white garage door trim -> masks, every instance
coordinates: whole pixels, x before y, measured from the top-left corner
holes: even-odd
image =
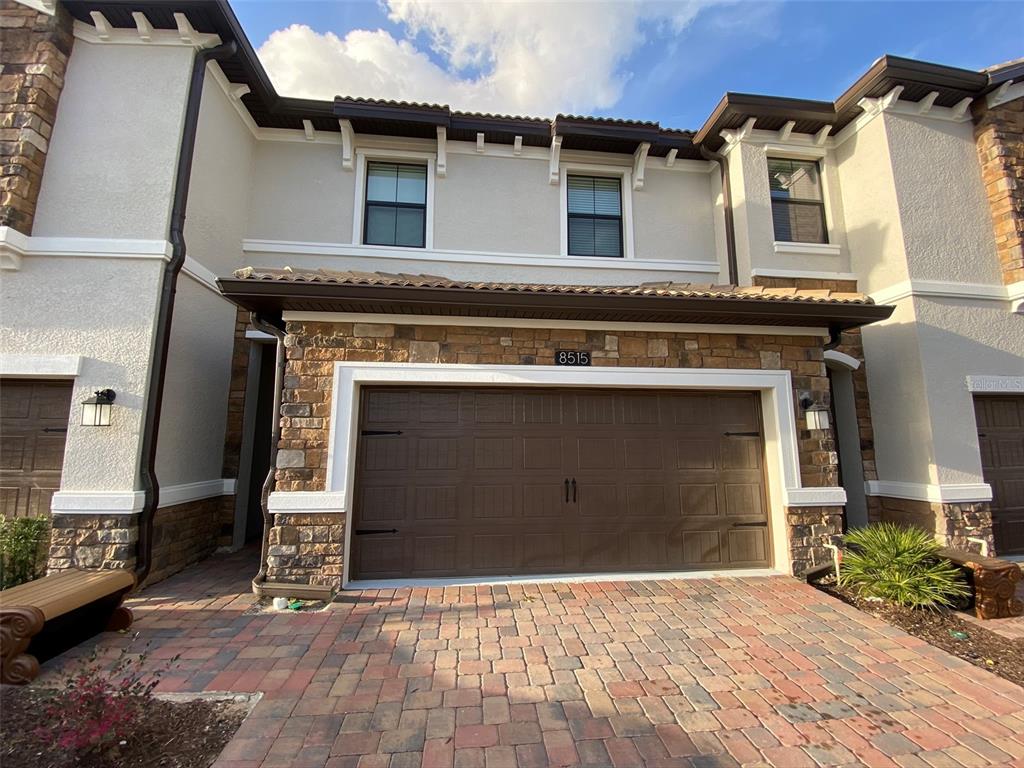
[[[791,565],[785,508],[792,506],[824,505],[835,506],[846,503],[843,488],[801,488],[797,438],[789,371],[706,369],[599,368],[542,366],[510,366],[367,363],[335,363],[326,488],[322,494],[306,493],[305,497],[323,496],[336,513],[351,509],[359,399],[361,386],[391,384],[437,386],[467,385],[573,387],[699,389],[757,391],[761,393],[773,538],[773,560],[776,571],[788,571]],[[350,526],[346,526],[344,587],[349,585]],[[293,494],[283,491],[273,494],[272,504],[276,507]],[[323,507],[308,499],[312,506],[323,514]]]

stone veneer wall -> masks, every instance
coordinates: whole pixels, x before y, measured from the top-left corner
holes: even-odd
[[[50,572],[76,568],[134,568],[136,564],[136,549],[138,537],[138,515],[113,516],[105,515],[53,514],[48,568]],[[230,497],[213,497],[158,509],[154,520],[153,559],[151,571],[144,584],[151,585],[210,555],[216,547],[220,509]]]
[[[990,109],[983,99],[977,99],[974,115],[976,144],[993,222],[996,246],[1005,285],[1024,281],[1024,98],[1019,98]]]
[[[989,553],[994,551],[994,542],[991,511],[989,502],[944,503],[883,497],[879,497],[879,519],[921,528],[935,534],[936,538],[946,546],[976,552],[980,550],[979,544],[967,540],[971,538],[987,541]]]
[[[807,488],[837,485],[837,457],[831,431],[820,437],[805,430],[798,400],[803,393],[828,403],[829,390],[820,338],[782,336],[628,331],[624,332],[515,328],[423,326],[385,324],[289,322],[286,341],[288,362],[282,400],[282,429],[277,472],[277,491],[321,491],[325,486],[334,361],[553,365],[556,350],[569,348],[590,351],[595,366],[623,366],[677,368],[788,369],[793,373],[794,402],[799,418],[799,446],[802,481]],[[340,585],[344,543],[344,517],[337,515],[277,515],[271,533],[267,575],[270,581]],[[830,554],[823,544],[837,540],[842,530],[842,507],[788,509],[792,555],[796,571],[829,561]]]
[[[57,112],[58,103],[73,42],[71,17],[59,3],[53,16],[35,10],[12,0],[0,0],[0,95],[0,155],[3,159],[0,165],[0,226],[8,226],[26,235],[31,234],[49,141]]]

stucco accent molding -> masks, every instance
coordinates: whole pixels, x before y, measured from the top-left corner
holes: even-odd
[[[703,276],[713,275],[716,281],[721,269],[717,261],[634,259],[559,255],[548,256],[537,254],[407,248],[331,243],[245,239],[242,243],[242,250],[247,253],[347,257],[357,257],[422,261],[428,265],[438,263],[517,266],[530,267],[578,268],[608,270],[625,270],[697,273]]]
[[[924,484],[894,481],[870,480],[865,482],[866,493],[870,496],[880,496],[937,503],[966,503],[991,501],[993,497],[991,486],[986,483],[958,484]]]
[[[794,507],[845,506],[847,499],[845,490],[841,487],[823,487],[819,488],[790,488],[787,492],[788,501],[787,505]]]
[[[836,272],[795,269],[786,269],[769,267],[751,269],[751,275],[757,277],[767,277],[828,280],[847,281],[855,281],[859,278],[855,273],[847,272]]]
[[[871,297],[877,304],[889,304],[912,296],[916,297],[1014,302],[1024,299],[1024,285],[1017,283],[1011,285],[970,283],[928,280],[911,280],[897,283],[871,293]]]
[[[51,499],[51,512],[56,514],[71,515],[132,515],[141,512],[144,502],[144,491],[58,491]],[[160,489],[159,509],[204,499],[235,494],[236,482],[235,478],[222,478],[164,487]]]
[[[78,355],[50,355],[8,354],[0,354],[0,376],[12,378],[73,378],[79,375],[82,363],[82,357]]]
[[[824,243],[820,244],[816,243],[788,242],[784,241],[774,241],[774,253],[781,254],[804,256],[837,256],[841,255],[842,249],[840,245]]]
[[[824,359],[828,367],[837,367],[844,368],[848,370],[856,370],[861,366],[861,361],[852,356],[837,350],[826,350],[824,353]]]
[[[335,513],[342,514],[348,510],[345,492],[329,491],[318,492],[312,491],[295,491],[289,492],[275,491],[270,494],[268,501],[269,511],[274,514],[299,514],[304,513],[327,514]]]
[[[968,391],[974,393],[1024,393],[1024,376],[998,375],[967,375],[966,382]]]

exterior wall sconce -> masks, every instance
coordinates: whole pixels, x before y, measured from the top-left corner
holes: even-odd
[[[828,430],[830,425],[829,414],[829,410],[826,406],[819,404],[813,402],[810,397],[805,395],[800,399],[800,404],[805,410],[805,417],[808,430]]]
[[[95,392],[93,396],[83,401],[82,426],[110,426],[111,420],[112,403],[116,398],[115,392],[110,389],[104,389]]]

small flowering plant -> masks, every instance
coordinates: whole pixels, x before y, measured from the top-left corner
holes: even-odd
[[[113,665],[99,661],[96,649],[69,672],[58,689],[59,693],[44,708],[43,724],[34,732],[38,739],[75,753],[105,753],[115,750],[125,739],[134,725],[144,714],[144,709],[161,677],[180,657],[174,656],[160,669],[143,672],[148,655],[145,649],[141,654],[132,654],[130,645],[121,650]]]

